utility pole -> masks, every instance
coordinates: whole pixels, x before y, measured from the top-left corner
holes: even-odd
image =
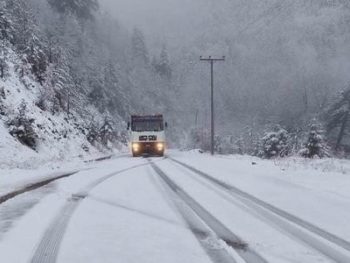
[[[221,61],[225,61],[225,56],[224,56],[221,58],[214,58],[210,56],[207,58],[203,58],[201,55],[200,60],[201,61],[209,62],[211,67],[211,155],[214,155],[214,149],[215,129],[215,124],[214,101],[214,63],[217,62]]]

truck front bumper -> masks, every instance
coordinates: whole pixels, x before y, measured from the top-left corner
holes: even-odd
[[[164,155],[165,145],[165,143],[163,142],[135,142],[133,143],[132,144],[132,150],[133,156],[139,156],[146,153],[149,154],[161,155],[162,156]]]

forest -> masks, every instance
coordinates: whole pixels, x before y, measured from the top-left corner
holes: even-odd
[[[216,152],[224,154],[246,154],[269,158],[297,155],[309,158],[337,156],[347,158],[350,154],[350,2],[345,0],[263,0],[226,0],[180,1],[172,7],[173,15],[182,15],[181,23],[165,19],[169,14],[157,14],[157,7],[148,16],[157,16],[165,23],[154,25],[143,25],[141,17],[128,17],[141,21],[140,25],[129,25],[112,10],[118,10],[118,1],[76,0],[0,0],[0,119],[12,137],[35,151],[40,151],[41,143],[50,137],[52,142],[80,138],[76,146],[87,152],[93,147],[111,149],[117,145],[127,145],[126,124],[131,114],[164,114],[169,124],[169,146],[175,148],[209,150],[210,104],[210,77],[209,66],[200,62],[199,56],[226,56],[226,61],[215,67]],[[19,99],[11,99],[15,92],[31,95]],[[181,5],[186,5],[186,12],[182,12]]]

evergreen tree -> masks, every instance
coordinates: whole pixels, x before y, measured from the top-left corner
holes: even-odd
[[[109,111],[114,112],[112,111],[117,111],[122,117],[127,118],[130,111],[128,107],[130,107],[130,100],[124,92],[123,94],[120,81],[121,77],[118,66],[117,66],[116,62],[109,59],[104,69],[104,85],[108,92],[108,107]]]
[[[7,63],[9,52],[9,48],[11,42],[12,44],[13,40],[13,30],[11,21],[8,15],[7,9],[5,8],[5,4],[4,2],[0,2],[0,78],[4,78],[8,69],[8,65]]]
[[[114,131],[113,133],[113,128],[111,124],[111,121],[108,120],[108,118],[105,118],[105,120],[102,126],[99,131],[99,137],[101,141],[102,145],[107,146],[108,146],[109,142],[112,142],[114,138],[113,137]]]
[[[144,65],[148,65],[150,61],[149,60],[149,55],[148,50],[146,44],[145,38],[143,33],[140,29],[136,28],[133,31],[133,32],[131,40],[132,48],[131,47],[132,56],[134,59],[134,63],[138,64],[141,63]]]
[[[342,92],[340,96],[335,103],[331,106],[326,115],[327,125],[327,130],[329,135],[334,129],[339,129],[337,136],[336,141],[335,149],[338,150],[341,145],[343,139],[345,135],[349,128],[350,106],[350,88],[349,88],[343,92]]]
[[[8,11],[5,5],[5,2],[0,2],[0,41],[7,41],[12,43],[13,41],[13,29],[11,20],[9,16],[8,15]]]
[[[43,44],[40,39],[39,30],[35,22],[34,13],[28,4],[26,0],[6,0],[6,6],[8,13],[11,18],[13,30],[13,43],[16,49],[21,55],[23,65],[18,67],[23,69],[30,66],[32,72],[38,80],[40,84],[43,84],[46,70],[47,66],[47,58],[45,53],[43,50]],[[22,76],[26,74],[25,72],[21,72]]]
[[[80,19],[93,19],[94,17],[94,12],[98,10],[99,6],[97,0],[48,0],[49,4],[51,5],[53,9],[62,14],[70,14],[75,16]]]
[[[5,40],[0,40],[0,77],[1,79],[5,78],[7,70],[8,70],[8,66],[7,62],[8,58],[8,47]]]
[[[6,95],[4,87],[1,87],[0,90],[0,115],[4,115],[3,116],[6,114],[6,110],[5,106],[3,102],[6,98]]]
[[[70,107],[71,93],[73,89],[74,85],[70,72],[68,62],[64,54],[62,54],[58,61],[54,64],[50,64],[46,72],[45,78],[45,82],[43,84],[43,90],[40,98],[39,99],[38,105],[41,109],[46,110],[50,109],[52,114],[58,113],[63,110],[69,114]]]
[[[91,145],[95,145],[95,144],[99,139],[99,134],[98,129],[96,125],[94,120],[92,120],[87,129],[88,131],[87,136],[86,136],[88,141]]]
[[[317,156],[320,158],[322,158],[329,155],[328,152],[328,148],[323,135],[324,131],[322,128],[321,124],[318,123],[314,120],[312,124],[310,125],[310,129],[307,141],[304,146],[304,147],[300,152],[300,153],[303,157],[310,158]]]
[[[168,54],[167,50],[165,45],[164,44],[162,49],[158,61],[155,57],[152,63],[156,71],[160,76],[165,77],[168,79],[171,79],[172,75],[172,71]]]
[[[102,122],[101,116],[114,116],[119,123],[128,117],[131,112],[163,112],[166,104],[171,110],[173,98],[167,94],[168,79],[171,75],[169,56],[164,47],[159,57],[160,72],[156,74],[149,62],[149,55],[144,34],[141,30],[136,29],[129,35],[126,29],[114,27],[116,23],[111,17],[99,16],[94,12],[98,9],[97,0],[0,0],[0,78],[5,77],[9,69],[7,64],[10,58],[23,84],[34,93],[40,92],[36,102],[37,106],[46,111],[45,116],[50,113],[55,115],[65,111],[69,112],[72,105],[72,112],[69,124],[73,125],[78,121],[84,124],[92,114],[96,116],[96,123]],[[96,135],[99,143],[106,139],[99,138],[100,125],[95,125],[90,134],[89,140]],[[95,15],[94,21],[89,20]],[[8,109],[0,110],[7,113]],[[57,118],[52,118],[54,123]],[[82,24],[87,26],[83,28]]]

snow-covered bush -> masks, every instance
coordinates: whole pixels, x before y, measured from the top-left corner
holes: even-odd
[[[324,131],[321,125],[316,123],[314,123],[310,125],[310,129],[307,140],[305,144],[303,149],[301,149],[300,154],[302,156],[306,158],[312,158],[316,156],[320,158],[322,158],[326,156],[329,156],[329,149],[325,140],[324,135],[323,137]]]
[[[289,143],[290,136],[286,130],[281,128],[279,128],[275,130],[277,131],[269,132],[265,133],[264,137],[262,138],[261,145],[261,149],[259,153],[259,156],[263,158],[268,158],[268,159],[276,157],[285,157],[289,155],[291,150]]]
[[[37,143],[37,139],[38,137],[33,127],[34,119],[28,118],[27,113],[26,115],[27,107],[26,102],[22,102],[19,108],[18,115],[9,121],[8,122],[9,129],[9,133],[14,137],[18,139],[21,143],[29,147],[34,150],[36,150]]]

